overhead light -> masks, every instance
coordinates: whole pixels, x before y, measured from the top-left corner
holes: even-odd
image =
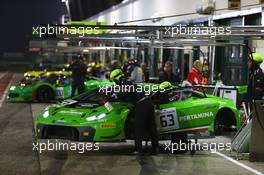
[[[127,3],[128,2],[130,1],[128,0],[123,0],[122,3],[123,4]]]

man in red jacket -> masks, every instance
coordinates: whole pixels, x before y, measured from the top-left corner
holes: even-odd
[[[187,80],[193,85],[200,85],[202,84],[202,80],[201,73],[203,66],[200,60],[195,60],[197,61],[194,61],[193,67],[189,73],[188,74]]]

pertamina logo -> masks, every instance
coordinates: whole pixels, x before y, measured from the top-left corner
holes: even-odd
[[[209,118],[214,116],[213,113],[214,112],[206,112],[204,113],[193,114],[189,115],[180,117],[180,121],[186,121],[198,119]]]

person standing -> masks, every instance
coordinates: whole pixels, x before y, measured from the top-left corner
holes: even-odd
[[[193,66],[191,70],[188,74],[187,80],[189,80],[187,81],[193,85],[202,85],[202,80],[201,73],[203,66],[200,60],[196,60],[196,62],[195,60]]]
[[[125,92],[120,92],[119,94],[119,98],[124,98],[128,99],[129,98],[131,103],[132,102],[135,106],[134,119],[134,125],[135,147],[134,154],[138,154],[143,153],[142,142],[145,138],[151,139],[152,143],[152,153],[155,154],[157,153],[158,145],[158,141],[155,120],[154,105],[153,101],[150,96],[145,96],[145,92],[127,91]],[[137,84],[134,84],[126,78],[124,73],[123,73],[121,69],[116,69],[111,72],[110,76],[110,80],[116,84],[117,85],[122,86],[126,86],[128,85],[137,87]]]
[[[134,154],[139,154],[143,153],[143,150],[142,141],[146,139],[150,139],[151,141],[151,153],[153,154],[157,154],[158,152],[158,136],[156,124],[155,119],[155,105],[151,97],[150,96],[146,96],[137,102],[135,106],[135,150]]]
[[[148,83],[149,82],[150,72],[149,74],[149,69],[145,63],[141,63],[141,68],[143,72],[143,82]]]
[[[151,153],[155,155],[159,152],[159,148],[158,135],[156,123],[155,118],[155,105],[158,109],[160,104],[169,103],[170,101],[169,102],[170,97],[172,97],[170,93],[173,88],[172,87],[171,83],[167,81],[163,82],[158,86],[161,91],[160,91],[150,96],[147,96],[143,98],[136,103],[135,110],[135,153],[142,153],[143,151],[142,141],[144,140],[144,134],[146,133],[148,137],[151,141]]]
[[[176,76],[173,72],[173,63],[171,61],[167,61],[164,66],[163,70],[160,74],[159,77],[159,81],[160,83],[166,81],[171,82],[169,83],[174,83],[178,84],[180,83],[180,79],[179,74],[177,75]]]
[[[250,56],[247,63],[248,67],[249,73],[249,79],[247,93],[247,99],[250,104],[251,104],[252,100],[259,100],[263,99],[264,95],[264,75],[263,71],[260,66],[260,65],[263,61],[263,56],[258,53],[252,53],[253,58],[251,60]]]
[[[132,62],[133,67],[130,78],[131,81],[135,83],[142,83],[143,81],[143,71],[141,67],[139,65],[137,60],[133,60],[133,64]]]
[[[80,94],[84,92],[85,90],[85,84],[84,84],[86,76],[87,71],[87,67],[86,66],[81,60],[80,56],[77,56],[73,57],[73,62],[70,64],[69,69],[72,73],[72,77],[71,92],[71,97],[74,97],[76,89],[78,90],[78,94]]]

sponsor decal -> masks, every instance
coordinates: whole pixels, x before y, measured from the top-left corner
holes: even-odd
[[[198,119],[209,118],[214,116],[213,113],[214,112],[205,112],[203,113],[193,114],[185,116],[180,117],[180,121],[186,121]]]
[[[56,90],[56,98],[60,99],[64,98],[64,91],[63,87],[57,87]]]
[[[103,128],[116,128],[116,124],[101,124],[100,127]]]
[[[168,108],[160,110],[159,113],[156,118],[157,128],[158,126],[158,131],[163,132],[161,131],[174,130],[179,128],[179,126],[178,119],[176,109],[175,107],[171,107],[173,108]]]
[[[66,114],[77,114],[82,115],[83,113],[84,112],[71,111],[59,111],[59,113]]]
[[[104,105],[109,112],[113,110],[113,107],[110,102],[106,102]]]

